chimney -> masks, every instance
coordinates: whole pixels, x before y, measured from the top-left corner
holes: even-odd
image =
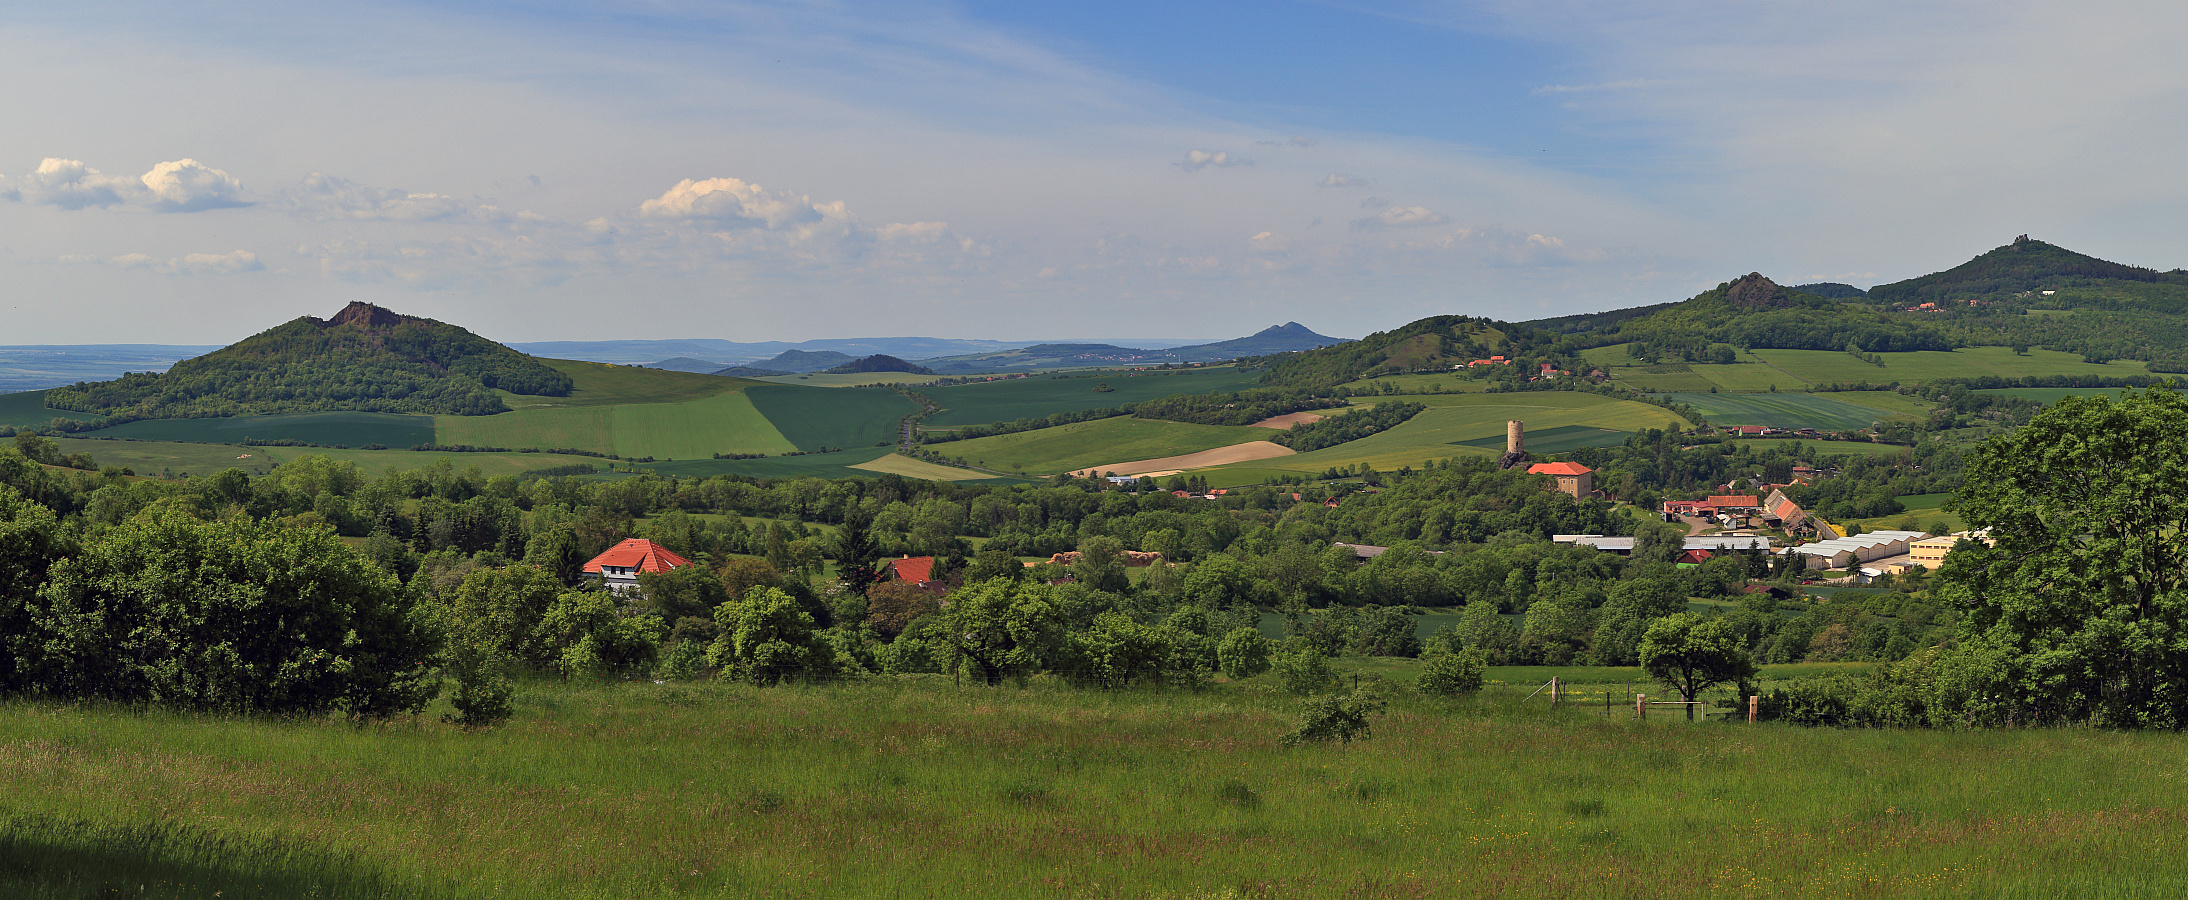
[[[1509,420],[1507,424],[1507,454],[1519,454],[1524,452],[1523,443],[1523,422],[1519,420]]]

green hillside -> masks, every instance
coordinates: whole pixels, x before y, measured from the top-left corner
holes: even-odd
[[[2172,298],[2175,302],[2158,304],[2164,312],[2188,312],[2188,274],[2176,269],[2170,272],[2111,262],[2023,236],[2009,244],[1995,249],[1948,270],[1871,288],[1871,298],[1907,303],[1915,303],[2092,286],[2112,281],[2172,288],[2150,296]]]
[[[574,387],[566,397],[520,399],[516,410],[489,417],[446,416],[435,419],[438,444],[514,448],[571,449],[636,458],[675,459],[710,458],[715,454],[784,453],[798,448],[758,410],[744,392],[762,386],[750,381],[710,375],[555,359],[547,363],[570,378]]]
[[[365,303],[353,303],[329,321],[305,316],[203,356],[177,363],[165,373],[132,373],[113,381],[79,384],[46,392],[48,406],[108,416],[136,418],[182,418],[347,410],[388,413],[488,415],[508,409],[498,393],[556,396],[571,392],[570,378],[538,360],[445,323],[397,314]]]
[[[92,414],[52,408],[45,405],[46,391],[28,391],[14,393],[0,394],[0,425],[29,426],[44,426],[56,418],[78,421],[92,421],[101,417]]]
[[[1049,416],[1059,413],[1115,407],[1181,393],[1196,394],[1239,390],[1256,386],[1257,372],[1227,366],[1172,370],[1125,371],[1063,376],[1042,376],[919,389],[943,408],[924,422],[928,427],[973,425]]]
[[[885,388],[823,388],[775,384],[750,386],[744,393],[757,410],[787,442],[799,450],[848,449],[895,443],[898,436],[898,421],[919,410],[917,405],[901,394]]]
[[[340,411],[263,416],[141,420],[88,433],[94,436],[156,441],[232,443],[248,439],[301,441],[309,443],[358,447],[375,444],[399,449],[436,442],[435,418],[429,416],[363,412]]]
[[[992,469],[1050,474],[1101,465],[1168,457],[1271,438],[1280,433],[1273,429],[1246,426],[1211,426],[1123,416],[1036,430],[932,445],[931,450]]]

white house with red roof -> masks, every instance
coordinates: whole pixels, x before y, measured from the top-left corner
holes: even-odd
[[[607,589],[618,593],[637,588],[637,576],[643,572],[664,573],[690,564],[689,560],[648,539],[630,538],[617,544],[585,564],[582,570],[584,574],[596,576]]]

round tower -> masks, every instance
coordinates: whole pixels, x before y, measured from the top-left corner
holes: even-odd
[[[1524,453],[1523,422],[1519,420],[1510,420],[1507,424],[1507,453],[1516,454]]]

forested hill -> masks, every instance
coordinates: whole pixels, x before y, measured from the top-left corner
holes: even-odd
[[[166,374],[131,373],[115,381],[80,383],[48,392],[46,402],[50,407],[130,419],[204,417],[334,410],[435,414],[486,415],[508,410],[494,389],[519,394],[561,396],[572,390],[571,378],[536,359],[443,322],[401,315],[366,303],[352,303],[329,321],[304,316],[215,352],[177,363]]]
[[[1705,360],[1714,345],[1788,349],[1844,350],[1852,346],[1874,352],[1953,349],[1957,342],[1944,330],[1925,322],[1894,318],[1886,309],[1856,300],[1834,300],[1787,288],[1758,273],[1750,273],[1687,300],[1664,307],[1652,307],[1646,315],[1616,320],[1617,313],[1549,320],[1542,324],[1571,334],[1582,347],[1637,342],[1646,345],[1649,356]]]
[[[1915,303],[2030,293],[2040,296],[2042,291],[2103,286],[2107,282],[2178,286],[2177,292],[2188,297],[2188,273],[2178,269],[2168,272],[2111,262],[2024,236],[1949,270],[1872,288],[1870,297],[1902,303]],[[2184,305],[2169,312],[2188,312],[2188,303]]]
[[[1262,380],[1266,387],[1294,389],[1324,389],[1364,377],[1406,372],[1445,371],[1465,367],[1470,361],[1499,355],[1518,360],[1549,362],[1566,370],[1583,365],[1574,342],[1556,333],[1466,316],[1434,316],[1354,341],[1319,349],[1239,359],[1239,365],[1265,367],[1267,371]]]

